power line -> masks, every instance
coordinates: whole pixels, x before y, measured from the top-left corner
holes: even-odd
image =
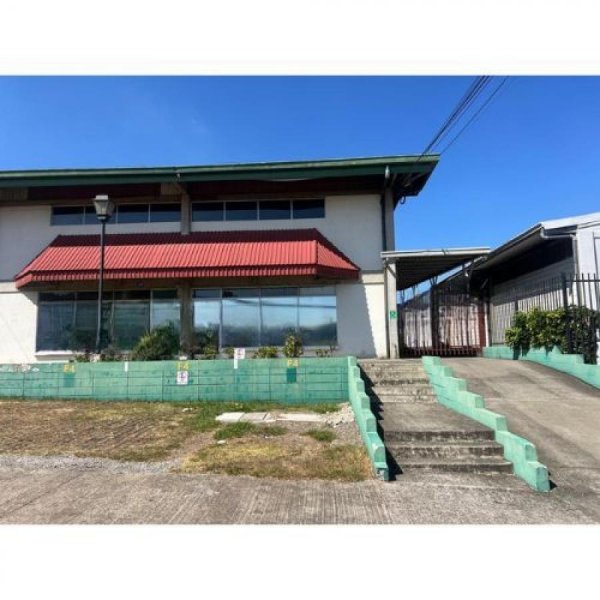
[[[440,152],[442,154],[447,151],[462,134],[476,119],[491,102],[499,91],[506,83],[509,77],[507,75],[499,84],[486,100],[463,127],[460,130],[456,135]]]

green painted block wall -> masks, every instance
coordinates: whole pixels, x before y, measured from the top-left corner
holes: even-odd
[[[452,369],[443,365],[439,357],[423,357],[422,361],[426,372],[434,390],[437,399],[442,405],[481,423],[494,431],[495,440],[503,446],[505,459],[512,463],[514,473],[537,491],[546,492],[550,490],[550,484],[547,467],[538,461],[536,448],[531,442],[514,434],[509,431],[506,417],[485,408],[485,401],[483,397],[468,391],[466,380],[454,377]]]
[[[385,481],[389,481],[389,470],[386,459],[385,447],[377,431],[377,422],[371,410],[369,398],[365,392],[364,383],[355,357],[347,357],[348,397],[353,410],[357,425],[377,477]]]
[[[556,347],[551,350],[541,349],[531,349],[523,353],[514,351],[507,346],[492,346],[483,349],[483,356],[489,358],[531,361],[560,371],[575,377],[595,387],[600,389],[600,365],[594,365],[584,364],[583,356],[575,354],[564,354]]]
[[[327,402],[346,402],[348,398],[348,365],[346,356],[326,358],[298,358],[290,362],[286,359],[240,360],[236,369],[233,360],[197,361],[163,361],[96,363],[45,363],[26,365],[0,365],[0,397],[47,399],[141,400],[186,401],[270,401],[291,404],[313,404]],[[292,381],[287,375],[291,369],[295,373]]]

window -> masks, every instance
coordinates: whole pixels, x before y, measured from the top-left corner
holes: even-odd
[[[124,205],[117,206],[117,223],[141,223],[148,222],[149,212],[149,204],[132,204],[130,205],[126,204]]]
[[[179,222],[181,218],[181,205],[174,203],[159,203],[157,204],[127,204],[117,205],[115,212],[108,222],[125,223],[171,222]],[[99,223],[92,203],[88,206],[53,206],[51,214],[51,225],[95,225]]]
[[[179,328],[180,316],[180,304],[175,290],[163,290],[151,292],[146,290],[136,290],[123,292],[107,292],[102,303],[103,317],[103,330],[101,334],[102,345],[113,344],[124,350],[131,350],[143,334],[151,328],[170,322]],[[95,345],[97,322],[97,292],[79,292],[77,293],[40,293],[38,305],[37,350],[91,350]]]
[[[179,222],[181,219],[181,204],[150,204],[150,222]]]
[[[51,220],[51,225],[80,225],[84,223],[84,207],[64,207],[56,206],[52,207]]]
[[[224,221],[224,206],[222,202],[203,202],[201,203],[193,203],[192,208],[192,221]]]
[[[293,219],[319,218],[325,218],[325,206],[324,199],[312,199],[310,200],[294,200],[293,205]]]
[[[205,222],[214,221],[236,221],[261,220],[288,220],[292,218],[296,219],[313,218],[325,218],[325,201],[322,199],[280,200],[242,201],[232,201],[222,202],[218,201],[202,202],[195,202],[192,206],[192,220]]]
[[[278,200],[276,201],[262,201],[259,203],[260,211],[260,220],[290,219],[291,215],[290,200]]]
[[[336,296],[334,287],[322,288],[280,288],[246,289],[194,290],[194,329],[200,346],[206,345],[205,336],[209,336],[210,345],[217,347],[254,347],[266,345],[282,346],[289,333],[300,333],[305,346],[322,346],[335,345],[337,340]]]
[[[226,220],[231,221],[236,221],[257,220],[257,203],[252,201],[245,201],[241,202],[226,202]]]
[[[239,290],[224,290],[223,294],[222,315],[222,346],[254,347],[260,345],[260,318],[259,291],[251,289],[241,289]]]

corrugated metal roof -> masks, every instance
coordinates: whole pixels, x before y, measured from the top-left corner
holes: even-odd
[[[176,233],[114,234],[106,236],[105,257],[105,278],[109,280],[136,279],[299,276],[314,276],[357,279],[359,268],[316,229],[289,230],[197,232],[186,235]],[[66,281],[92,281],[98,278],[100,252],[98,235],[84,235],[64,236],[60,235],[17,275],[15,279],[18,288],[32,283],[46,283]]]
[[[422,282],[427,281],[452,269],[482,256],[486,256],[491,250],[486,247],[473,247],[469,248],[446,248],[423,250],[389,251],[382,252],[381,256],[384,261],[396,263],[396,284],[398,290],[403,290]]]

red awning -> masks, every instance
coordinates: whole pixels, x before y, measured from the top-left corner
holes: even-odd
[[[185,235],[177,233],[117,234],[106,235],[105,264],[105,279],[110,280],[192,278],[287,277],[301,276],[344,279],[357,279],[359,269],[316,229],[292,230],[205,232],[196,232]],[[82,235],[66,236],[60,235],[21,271],[14,279],[18,288],[34,283],[97,281],[99,266],[99,235]]]

